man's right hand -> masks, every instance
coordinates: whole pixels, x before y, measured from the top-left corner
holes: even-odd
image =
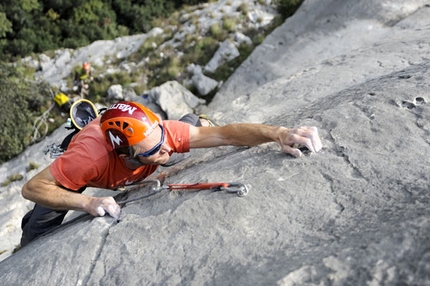
[[[59,182],[54,179],[49,166],[37,174],[24,185],[22,189],[22,193],[23,197],[43,206],[56,210],[72,210],[83,211],[95,216],[104,216],[106,212],[116,219],[118,219],[121,211],[120,207],[112,197],[95,197],[84,195],[80,193],[68,190],[62,187]]]
[[[119,220],[120,213],[121,211],[120,207],[113,198],[114,197],[91,197],[90,203],[89,203],[87,212],[94,216],[103,216],[107,213],[106,212],[114,218]]]

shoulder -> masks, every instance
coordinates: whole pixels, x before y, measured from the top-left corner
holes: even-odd
[[[90,158],[95,158],[102,157],[109,153],[113,151],[113,149],[106,141],[103,133],[99,125],[100,121],[100,116],[88,124],[80,131],[76,135],[72,140],[66,152],[74,150],[81,152]]]
[[[189,151],[190,127],[191,125],[187,123],[182,122],[175,120],[166,120],[162,122],[162,124],[165,130],[166,140],[170,147],[176,152],[181,153]]]
[[[165,129],[169,131],[170,132],[180,132],[187,128],[190,125],[187,123],[176,120],[163,120],[161,123]]]
[[[73,189],[77,189],[82,186],[93,180],[105,171],[110,165],[110,160],[113,154],[111,146],[106,142],[97,121],[95,119],[75,135],[66,151],[51,164],[51,171],[56,180],[60,182],[65,187]]]
[[[185,139],[189,139],[189,134],[190,124],[179,121],[173,120],[166,120],[162,122],[162,124],[165,130],[166,135],[179,138],[184,137],[188,137]]]

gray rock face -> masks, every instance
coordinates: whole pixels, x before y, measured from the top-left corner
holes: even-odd
[[[204,69],[207,72],[211,73],[215,72],[218,67],[222,64],[224,64],[232,60],[240,55],[239,51],[231,40],[225,40],[220,46],[218,50],[216,52],[214,56],[207,64]]]
[[[365,61],[358,64],[367,66],[364,74],[358,73],[352,84],[362,83],[362,77],[366,75],[366,80],[386,73],[386,59],[397,67],[392,71],[401,69],[398,65],[408,66],[414,62],[408,62],[407,57],[420,55],[405,52],[404,45],[408,45],[407,49],[411,49],[426,53],[420,46],[421,41],[414,34],[425,27],[428,18],[422,14],[428,14],[427,8],[419,9],[429,2],[425,0],[371,0],[346,1],[328,0],[306,0],[295,14],[269,36],[235,72],[233,76],[225,83],[210,106],[216,109],[225,102],[229,102],[240,96],[248,95],[261,86],[280,78],[300,77],[304,73],[318,69],[318,76],[323,75],[317,67],[335,57],[339,58],[344,65],[349,65],[349,59],[345,59],[351,52],[373,50],[377,57],[368,56]],[[394,62],[392,51],[385,51],[384,45],[391,41],[403,55],[399,58],[397,54]],[[417,41],[409,44],[401,38],[412,36]]]
[[[187,89],[176,81],[169,81],[158,87],[156,87],[144,93],[147,98],[148,96],[148,101],[154,103],[161,109],[163,114],[165,113],[167,119],[177,120],[187,113],[195,113],[199,106],[205,104],[206,101],[195,96]],[[142,98],[137,100],[146,106],[147,104]],[[158,112],[155,108],[154,112]]]
[[[110,217],[95,218],[84,216],[42,237],[0,263],[2,285],[302,285],[427,285],[430,281],[430,225],[428,204],[430,200],[430,98],[428,90],[430,79],[429,46],[429,8],[421,1],[305,1],[299,13],[273,33],[269,42],[293,29],[303,29],[302,37],[294,39],[309,50],[303,56],[302,64],[288,62],[281,52],[277,58],[290,72],[277,76],[268,75],[266,85],[254,85],[246,92],[226,97],[224,92],[216,95],[214,116],[226,123],[236,121],[252,121],[285,126],[316,125],[325,146],[319,154],[306,153],[302,158],[296,159],[281,153],[275,143],[249,148],[225,147],[193,152],[192,157],[176,166],[163,169],[168,175],[165,183],[185,183],[215,181],[241,181],[251,187],[249,195],[243,198],[230,193],[205,190],[197,192],[167,191],[124,205],[119,222]],[[349,29],[360,20],[387,24],[384,37],[370,37],[352,49],[337,50],[353,38]],[[256,61],[258,51],[249,58],[255,71],[280,71],[270,60],[278,52],[274,49],[265,62]],[[327,26],[320,38],[332,41],[323,49],[315,49],[313,55],[309,46],[323,23]],[[239,71],[230,81],[246,89],[249,83]],[[121,195],[130,199],[150,192],[150,186]],[[330,56],[312,63],[323,50]],[[345,37],[336,37],[340,26],[344,27]],[[305,22],[296,27],[299,16]]]

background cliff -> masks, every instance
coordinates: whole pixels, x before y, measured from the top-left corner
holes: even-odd
[[[202,181],[241,181],[251,187],[248,197],[238,197],[232,194],[207,190],[196,192],[165,192],[125,205],[119,222],[110,217],[95,218],[84,216],[43,237],[0,262],[1,282],[6,285],[49,284],[76,285],[392,285],[424,285],[429,283],[430,254],[428,247],[430,233],[429,208],[429,191],[430,99],[429,95],[430,10],[425,1],[362,1],[306,0],[295,15],[274,31],[221,88],[206,111],[221,123],[248,121],[288,126],[313,125],[318,127],[325,147],[321,152],[296,159],[281,153],[275,143],[252,148],[226,147],[193,152],[189,159],[174,167],[162,169],[168,174],[165,183],[184,183]],[[39,152],[43,146],[34,145],[20,157],[1,166],[4,171],[28,164],[29,159],[44,157]],[[131,198],[150,192],[150,186],[124,195]],[[5,190],[11,200],[19,190],[19,182]],[[62,137],[59,130],[42,144]],[[27,173],[31,177],[37,169]]]

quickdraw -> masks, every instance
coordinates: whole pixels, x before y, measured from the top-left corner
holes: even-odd
[[[142,199],[149,197],[164,190],[200,190],[209,189],[215,191],[225,191],[231,193],[236,193],[239,197],[246,196],[249,192],[249,188],[244,184],[238,182],[234,182],[226,183],[228,182],[205,183],[181,184],[173,184],[161,185],[160,180],[148,180],[144,181],[138,182],[119,189],[119,190],[124,191],[128,191],[132,190],[137,189],[145,185],[152,184],[156,185],[151,189],[154,191],[146,195],[117,202],[119,204],[123,204]]]
[[[244,184],[238,182],[234,182],[226,183],[221,182],[219,183],[205,183],[183,184],[169,184],[168,183],[167,188],[171,190],[176,190],[199,189],[208,189],[216,191],[226,191],[232,193],[237,193],[238,196],[245,196],[247,195],[249,191],[248,187]]]

